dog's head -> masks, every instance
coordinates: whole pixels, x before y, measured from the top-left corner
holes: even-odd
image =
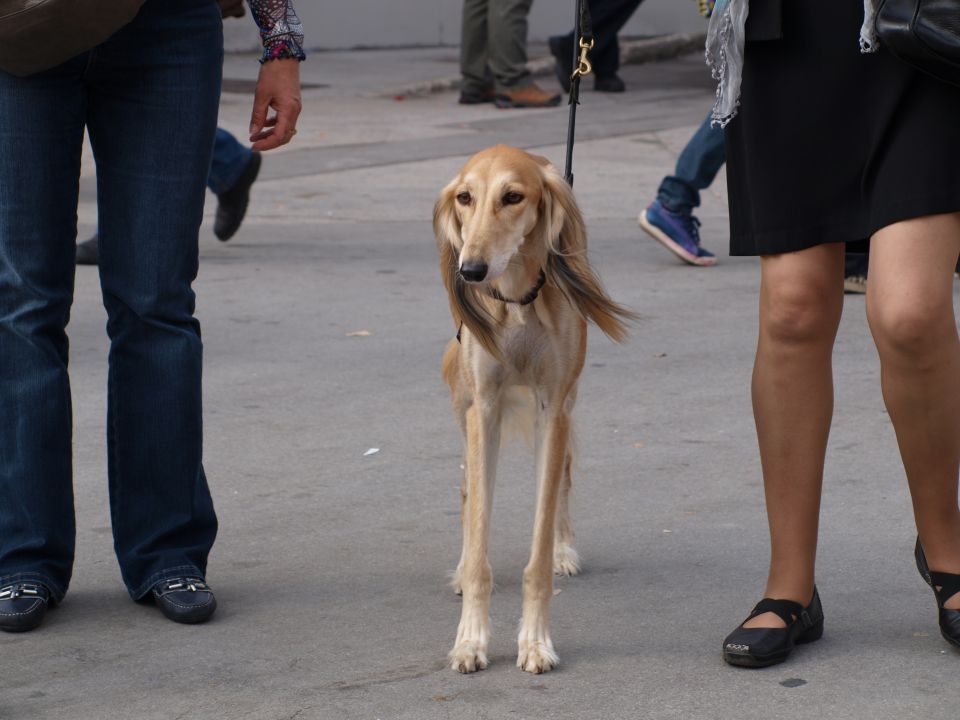
[[[634,315],[608,298],[586,260],[586,235],[583,220],[570,188],[555,167],[545,159],[508,146],[499,145],[477,153],[442,191],[434,209],[433,225],[440,253],[441,269],[455,320],[467,326],[486,348],[496,355],[494,332],[489,315],[477,301],[477,288],[500,277],[512,263],[539,266],[545,273],[548,286],[557,287],[584,318],[595,322],[607,334],[619,342],[626,334],[621,318],[630,318]]]
[[[546,161],[539,162],[532,156],[517,149],[505,146],[497,146],[483,151],[472,157],[454,180],[443,189],[435,210],[434,224],[438,240],[442,238],[456,254],[457,270],[465,283],[491,282],[501,276],[536,227],[541,218],[541,203],[545,193]]]

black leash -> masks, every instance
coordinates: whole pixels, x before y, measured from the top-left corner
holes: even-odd
[[[594,39],[592,31],[592,23],[587,0],[576,0],[574,39],[575,38],[569,100],[569,114],[564,178],[572,188],[574,179],[572,165],[576,118],[576,110],[579,103],[579,91],[581,77],[590,74],[593,68],[588,58],[588,54],[594,45]]]

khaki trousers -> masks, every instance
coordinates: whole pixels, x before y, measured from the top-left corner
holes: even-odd
[[[464,0],[463,11],[461,53],[461,69],[464,91],[479,91],[493,83],[496,90],[514,89],[528,85],[532,82],[530,75],[526,68],[527,17],[533,0]]]

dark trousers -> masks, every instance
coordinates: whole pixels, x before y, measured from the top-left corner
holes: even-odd
[[[595,45],[589,55],[596,75],[600,77],[615,75],[619,69],[619,47],[617,35],[636,10],[643,0],[589,0],[589,7],[591,15]],[[575,40],[573,30],[567,35],[561,36],[564,50],[572,58]]]
[[[198,235],[217,118],[222,62],[222,33],[219,9],[213,0],[148,0],[135,20],[97,48],[48,71],[23,79],[0,73],[0,479],[0,585],[21,580],[42,581],[61,599],[71,579],[75,541],[71,446],[72,421],[66,328],[72,304],[79,174],[84,127],[88,130],[97,166],[100,278],[110,340],[107,433],[109,486],[114,543],[124,582],[133,598],[143,597],[157,580],[183,574],[202,574],[218,527],[201,462],[201,343],[191,286],[198,267]]]

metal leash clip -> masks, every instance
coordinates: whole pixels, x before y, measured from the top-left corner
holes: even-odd
[[[579,76],[582,77],[588,75],[592,72],[592,65],[588,58],[588,53],[594,46],[595,42],[592,38],[588,43],[582,38],[579,40],[580,54],[578,62],[578,66],[571,75],[571,81]]]

